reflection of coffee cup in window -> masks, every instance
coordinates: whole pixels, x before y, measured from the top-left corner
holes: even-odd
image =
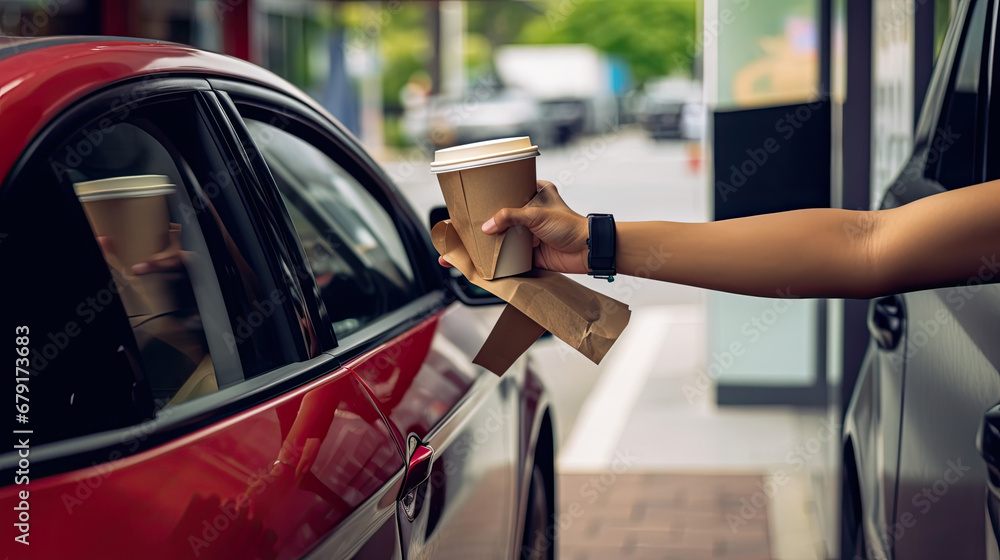
[[[539,154],[536,146],[532,145],[529,137],[517,137],[475,143],[438,150],[431,168],[437,176],[452,220],[480,275],[486,279],[505,277],[529,271],[532,267],[532,233],[522,226],[515,226],[498,235],[484,234],[481,225],[502,208],[520,208],[536,195],[536,178],[535,159]]]
[[[175,309],[173,294],[167,278],[161,272],[136,277],[131,271],[134,265],[149,261],[151,257],[167,249],[170,241],[169,213],[166,197],[175,192],[175,187],[165,175],[144,175],[112,178],[76,183],[74,187],[96,236],[107,238],[117,263],[110,262],[123,277],[117,278],[127,284],[121,291],[123,304],[129,317],[164,313]]]

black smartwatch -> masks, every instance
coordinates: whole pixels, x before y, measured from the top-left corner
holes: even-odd
[[[616,241],[616,231],[614,217],[610,214],[588,214],[588,221],[589,237],[587,241],[589,251],[588,256],[588,275],[613,282],[616,271],[615,253]]]

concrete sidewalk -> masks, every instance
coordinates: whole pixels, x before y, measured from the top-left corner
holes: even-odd
[[[610,558],[765,558],[777,560],[821,560],[831,556],[830,529],[835,504],[828,486],[835,464],[839,425],[829,422],[826,411],[785,407],[716,407],[713,386],[698,382],[704,375],[706,323],[702,305],[686,304],[637,308],[631,327],[608,356],[559,451],[561,532],[561,559]]]
[[[742,502],[759,490],[763,478],[752,475],[719,475],[648,473],[616,475],[609,471],[602,473],[562,475],[560,479],[561,532],[559,558],[566,560],[589,560],[617,558],[702,560],[711,559],[768,560],[772,558],[769,541],[766,505],[749,515]]]

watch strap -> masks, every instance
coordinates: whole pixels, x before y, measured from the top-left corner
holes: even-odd
[[[615,252],[616,242],[616,229],[613,214],[588,214],[588,261],[589,275],[598,278],[606,279],[610,282],[614,280],[616,272]]]

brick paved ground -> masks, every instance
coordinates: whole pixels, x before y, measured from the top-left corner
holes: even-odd
[[[754,512],[744,508],[743,498],[749,503],[760,488],[761,477],[753,475],[700,475],[649,473],[614,475],[610,472],[602,474],[560,474],[560,560],[629,559],[674,559],[691,560],[714,559],[763,560],[771,558],[768,536],[767,513],[763,508]],[[727,512],[746,522],[733,530]],[[741,517],[741,507],[748,518]]]

